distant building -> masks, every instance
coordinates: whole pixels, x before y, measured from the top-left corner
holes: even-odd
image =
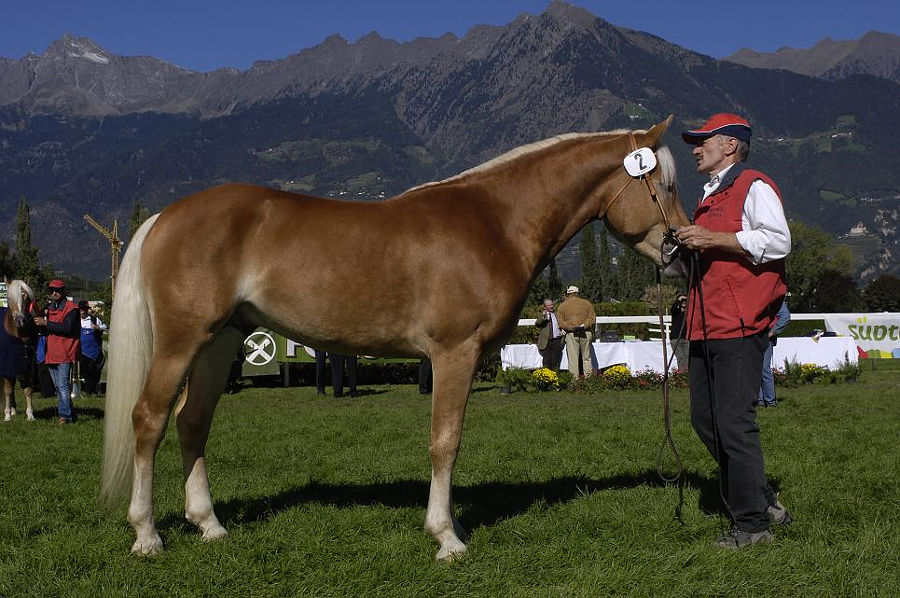
[[[858,222],[855,226],[851,228],[847,236],[850,237],[855,237],[862,236],[868,234],[868,231],[866,227],[862,222]]]

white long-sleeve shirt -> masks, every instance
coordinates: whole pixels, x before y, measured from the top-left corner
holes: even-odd
[[[757,264],[787,257],[791,248],[791,236],[782,204],[773,188],[762,180],[755,180],[750,187],[742,210],[742,230],[736,233],[736,239],[753,263]],[[715,175],[704,186],[704,193],[701,203],[718,188],[721,181],[727,173],[734,166],[733,163]]]

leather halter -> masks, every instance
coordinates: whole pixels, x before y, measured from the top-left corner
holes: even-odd
[[[649,173],[644,173],[639,178],[644,181],[651,197],[658,208],[662,217],[667,232],[671,229],[668,217],[664,207],[658,196],[656,188]],[[622,187],[614,196],[606,211],[608,212],[618,199],[620,195],[624,192],[635,177],[629,176],[627,182]],[[638,148],[633,132],[629,132],[628,137],[632,152]]]
[[[660,212],[665,227],[664,240],[670,242],[673,247],[672,251],[663,251],[663,262],[668,263],[665,257],[671,258],[678,246],[678,241],[670,224],[665,208],[660,200],[655,186],[649,173],[643,173],[639,178],[643,180],[652,199]],[[628,180],[613,197],[606,209],[607,214],[619,197],[636,177],[629,175]],[[632,152],[638,150],[636,140],[633,132],[629,132],[628,137]],[[677,198],[677,195],[673,188],[672,194]]]

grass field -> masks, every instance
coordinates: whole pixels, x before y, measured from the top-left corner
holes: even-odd
[[[685,464],[683,523],[673,519],[679,488],[661,483],[655,470],[656,453],[663,434],[660,395],[635,391],[587,396],[562,393],[501,395],[490,385],[478,386],[470,401],[455,482],[456,511],[471,534],[468,556],[456,563],[435,563],[436,544],[422,529],[430,469],[427,451],[430,404],[410,386],[378,386],[356,399],[317,398],[311,388],[251,389],[222,398],[207,454],[217,512],[232,536],[207,545],[183,519],[181,470],[176,437],[171,423],[157,462],[156,514],[167,551],[154,558],[138,558],[128,554],[133,538],[123,507],[110,515],[97,508],[103,407],[101,399],[81,399],[79,424],[54,427],[54,401],[37,400],[39,421],[0,423],[0,597],[99,596],[324,596],[482,596],[486,597],[661,596],[900,596],[898,576],[900,484],[898,480],[899,365],[885,361],[855,384],[779,389],[781,406],[759,413],[769,473],[796,520],[790,528],[777,531],[775,543],[728,553],[711,548],[711,542],[726,526],[719,515],[714,464],[689,428],[686,391],[673,391],[674,433]]]

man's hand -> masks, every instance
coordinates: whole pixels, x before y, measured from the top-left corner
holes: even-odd
[[[42,317],[35,317],[34,320],[35,325],[41,327],[46,326],[47,321],[46,318]]]
[[[710,249],[721,249],[733,253],[743,254],[744,250],[738,242],[735,233],[715,232],[699,225],[690,225],[679,228],[676,232],[676,236],[683,245],[690,249],[703,251]]]

